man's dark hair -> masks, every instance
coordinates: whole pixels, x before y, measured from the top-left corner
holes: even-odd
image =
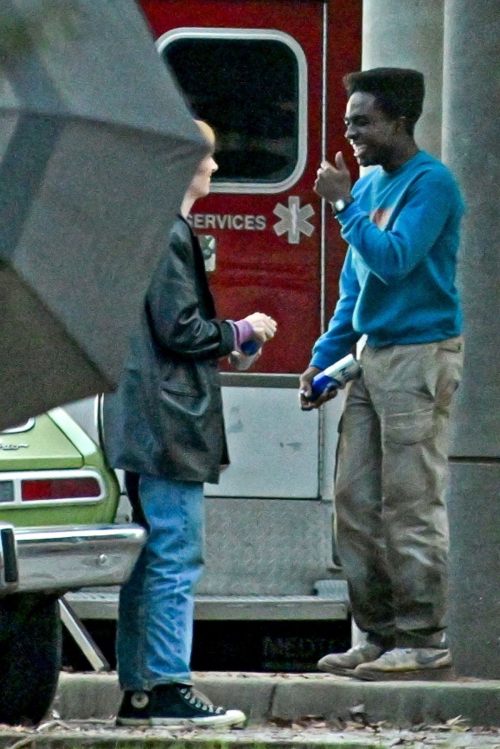
[[[413,136],[414,128],[422,112],[425,90],[423,74],[417,70],[398,68],[375,68],[370,70],[351,73],[344,76],[343,83],[349,97],[356,92],[370,93],[375,97],[377,106],[391,119],[406,117],[406,128],[409,135]]]

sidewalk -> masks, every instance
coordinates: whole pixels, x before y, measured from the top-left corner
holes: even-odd
[[[381,727],[369,728],[349,726],[341,730],[331,727],[317,727],[295,726],[291,728],[268,726],[251,727],[240,730],[225,731],[153,728],[141,729],[114,728],[109,722],[87,724],[80,722],[61,723],[61,721],[52,721],[41,725],[38,729],[0,730],[0,749],[39,749],[130,749],[222,749],[500,749],[500,732],[464,731],[458,728],[443,730],[433,727],[416,731],[402,730]]]
[[[214,703],[241,709],[247,714],[250,724],[260,724],[270,721],[289,723],[313,716],[316,720],[342,724],[355,720],[363,724],[374,725],[384,722],[392,726],[407,728],[414,726],[439,724],[443,725],[459,716],[470,726],[500,726],[500,681],[467,680],[444,682],[360,682],[352,679],[324,674],[271,674],[221,673],[194,673],[195,686],[210,697]],[[54,708],[62,720],[109,719],[116,714],[120,697],[116,674],[72,674],[62,673]]]

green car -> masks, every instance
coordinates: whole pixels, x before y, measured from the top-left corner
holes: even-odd
[[[107,465],[99,447],[64,409],[56,409],[0,434],[0,670],[0,724],[37,723],[44,717],[54,697],[61,663],[61,627],[58,599],[67,592],[84,587],[122,584],[128,577],[145,538],[144,529],[132,524],[113,524],[121,492],[115,474]]]

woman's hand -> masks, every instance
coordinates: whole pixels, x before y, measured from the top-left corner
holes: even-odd
[[[277,323],[272,317],[260,312],[256,312],[244,318],[249,323],[254,331],[254,339],[262,343],[272,339],[277,331]]]

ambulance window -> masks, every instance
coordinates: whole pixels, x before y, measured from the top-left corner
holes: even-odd
[[[299,101],[305,111],[307,98],[301,87],[306,78],[295,49],[278,38],[238,38],[236,30],[232,37],[187,37],[175,38],[163,47],[162,54],[172,69],[195,115],[211,124],[217,133],[216,158],[219,168],[213,179],[215,188],[232,187],[254,186],[253,192],[277,191],[277,186],[298,179],[305,160],[305,112],[300,112]]]

